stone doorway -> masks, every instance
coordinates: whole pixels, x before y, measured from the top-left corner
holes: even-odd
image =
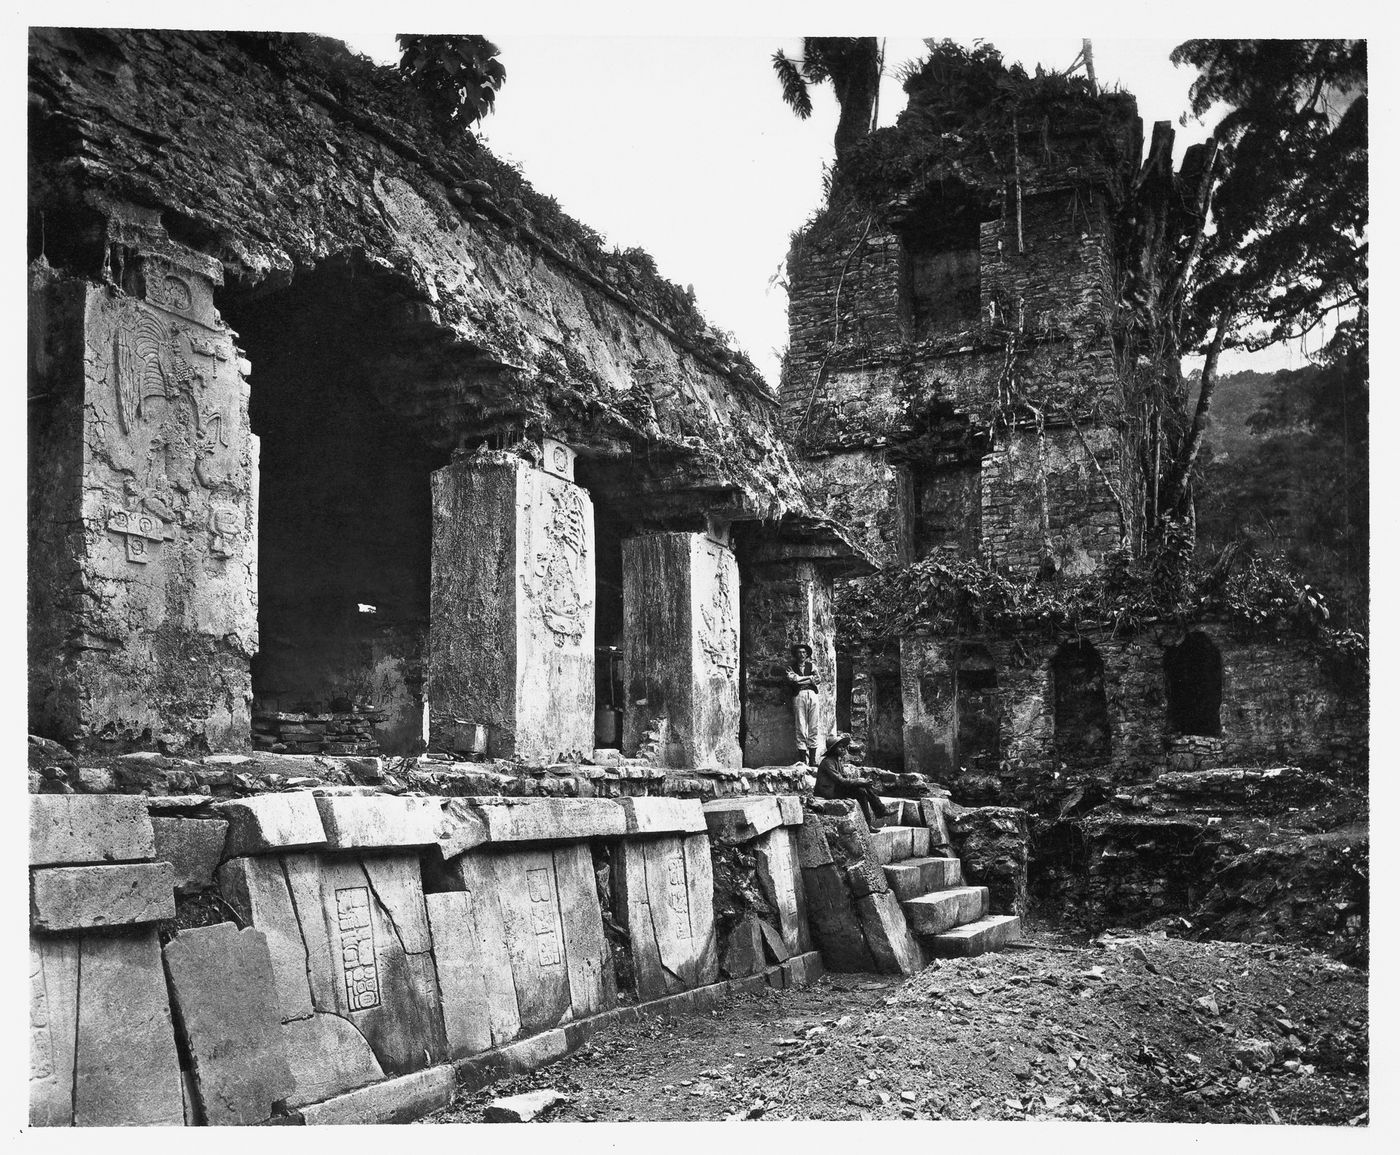
[[[1217,647],[1204,633],[1193,631],[1186,634],[1179,644],[1165,648],[1164,663],[1168,725],[1172,735],[1221,736],[1220,715],[1223,693],[1223,671],[1221,655]]]
[[[241,296],[219,303],[252,365],[250,407],[252,430],[260,439],[258,538],[259,651],[252,661],[255,746],[299,753],[408,754],[423,749],[424,667],[428,626],[431,547],[430,473],[447,462],[447,451],[429,446],[408,421],[382,402],[376,377],[393,345],[384,302],[348,274],[317,270],[277,293]]]
[[[1075,769],[1086,763],[1098,764],[1106,761],[1110,753],[1110,728],[1105,688],[1104,663],[1096,648],[1088,641],[1081,640],[1063,644],[1052,657],[1050,669],[1053,692],[1054,748],[1057,760]]]

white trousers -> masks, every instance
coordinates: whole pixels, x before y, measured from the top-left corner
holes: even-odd
[[[818,714],[818,695],[815,690],[807,688],[799,691],[794,700],[795,730],[796,744],[799,749],[817,750]]]

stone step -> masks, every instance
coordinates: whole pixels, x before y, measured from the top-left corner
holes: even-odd
[[[960,859],[948,857],[924,857],[917,856],[882,867],[889,885],[901,902],[963,884]]]
[[[918,826],[923,824],[921,818],[919,807],[916,801],[895,797],[881,796],[880,800],[886,808],[887,812],[886,816],[877,820],[880,826]]]
[[[923,827],[891,826],[871,831],[869,841],[872,856],[878,865],[885,865],[927,855],[929,847],[929,831]]]
[[[989,915],[974,921],[931,937],[926,944],[934,957],[974,956],[997,950],[1020,937],[1020,921],[1016,915]]]
[[[943,890],[906,900],[901,903],[910,930],[917,935],[934,936],[982,918],[988,910],[989,889],[981,886],[964,886]]]

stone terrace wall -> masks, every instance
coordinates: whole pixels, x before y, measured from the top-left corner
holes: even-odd
[[[453,799],[384,795],[354,787],[322,787],[214,803],[207,797],[31,795],[31,1124],[43,1126],[405,1122],[445,1103],[459,1082],[474,1085],[557,1058],[621,1015],[711,1005],[735,990],[811,981],[822,965],[811,949],[793,832],[803,811],[796,797],[710,804],[674,799]],[[745,955],[731,933],[721,983],[709,829],[726,845],[752,844],[770,921],[746,918],[743,928],[767,927],[763,950]]]

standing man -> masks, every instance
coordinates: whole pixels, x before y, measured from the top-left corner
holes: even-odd
[[[799,642],[792,647],[792,660],[785,673],[794,691],[794,709],[795,731],[798,761],[813,766],[817,765],[818,700],[817,687],[821,684],[812,659],[812,647]]]

